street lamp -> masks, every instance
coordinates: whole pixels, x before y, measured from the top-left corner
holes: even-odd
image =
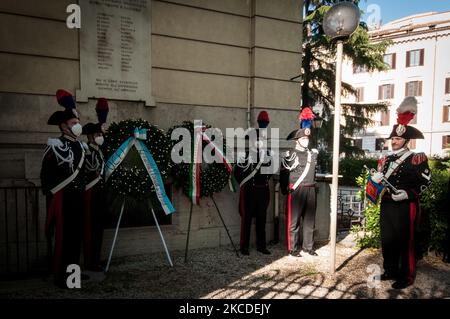
[[[335,273],[336,245],[337,209],[338,180],[339,162],[340,119],[341,113],[341,77],[343,49],[343,41],[347,38],[355,31],[359,24],[360,18],[360,12],[357,6],[350,2],[339,2],[329,9],[325,15],[323,21],[323,28],[326,35],[337,41],[336,72],[335,97],[334,116],[333,162],[332,177],[331,202],[330,235],[331,242],[330,253],[330,272]]]
[[[323,119],[319,114],[315,113],[315,116],[313,122],[313,128],[320,129],[322,127]]]

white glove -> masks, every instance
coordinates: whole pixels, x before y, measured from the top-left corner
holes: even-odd
[[[381,182],[384,176],[383,173],[379,172],[377,172],[371,176],[372,181],[378,184]]]
[[[408,199],[408,196],[405,190],[399,190],[397,194],[393,194],[391,195],[393,200],[396,201],[400,201]]]

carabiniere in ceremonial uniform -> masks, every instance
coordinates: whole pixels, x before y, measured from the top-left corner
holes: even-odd
[[[77,140],[78,136],[83,132],[80,124],[73,97],[68,91],[58,90],[56,94],[58,102],[66,110],[53,113],[48,120],[48,125],[57,125],[63,134],[58,138],[50,138],[44,153],[40,177],[43,192],[47,197],[47,212],[45,230],[49,247],[50,267],[54,275],[55,284],[66,289],[66,267],[71,264],[79,264],[82,230],[83,199],[85,184],[83,166],[85,158],[85,144]]]
[[[398,118],[389,137],[391,141],[393,151],[379,161],[378,170],[371,178],[373,182],[388,185],[381,194],[380,223],[384,273],[383,273],[380,280],[395,280],[392,287],[396,289],[402,289],[414,283],[416,268],[415,243],[415,228],[420,220],[419,197],[431,183],[431,174],[426,155],[422,153],[415,153],[409,150],[407,146],[410,139],[424,139],[423,133],[408,124],[415,116],[417,109],[417,100],[413,97],[406,97],[397,110]]]
[[[102,241],[104,229],[104,221],[106,210],[106,197],[104,183],[104,170],[105,162],[102,152],[100,148],[104,141],[103,132],[103,128],[109,109],[107,99],[101,98],[97,101],[96,110],[98,119],[98,123],[88,123],[83,126],[83,134],[87,135],[89,147],[86,152],[85,168],[86,174],[86,180],[84,204],[84,213],[83,242],[85,269],[93,271],[102,271],[100,261]]]
[[[241,227],[240,250],[243,255],[249,255],[249,247],[251,228],[253,217],[256,219],[256,237],[257,251],[263,254],[271,254],[266,245],[266,220],[267,210],[270,199],[270,192],[269,181],[273,174],[262,171],[270,167],[271,163],[269,159],[270,152],[263,148],[258,147],[262,144],[262,135],[267,134],[267,126],[269,123],[269,117],[266,111],[261,111],[258,117],[258,121],[259,129],[255,129],[256,137],[256,142],[251,137],[249,143],[255,145],[250,145],[249,149],[243,157],[239,159],[234,171],[234,175],[236,179],[240,184],[239,213],[241,217]]]
[[[302,250],[312,256],[318,256],[314,249],[314,232],[316,208],[316,187],[315,178],[318,150],[308,150],[309,137],[311,133],[310,128],[303,128],[291,132],[286,140],[296,140],[296,146],[291,150],[286,152],[282,158],[282,165],[280,173],[280,187],[281,191],[284,195],[288,194],[287,201],[287,248],[289,255],[296,257],[300,257],[300,226],[302,226],[303,235]]]

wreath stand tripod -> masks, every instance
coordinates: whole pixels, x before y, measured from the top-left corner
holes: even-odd
[[[239,257],[240,257],[237,249],[234,243],[227,227],[220,211],[214,199],[213,195],[211,195],[211,198],[217,211],[223,225],[227,233],[229,239],[238,258]],[[185,260],[184,258],[185,264],[187,261],[189,244],[190,232],[191,228],[191,224],[193,205],[192,200],[190,204],[190,209],[188,227],[187,238],[186,242],[185,255]]]
[[[125,198],[122,204],[120,213],[115,231],[114,239],[113,240],[109,255],[107,264],[105,269],[105,273],[108,272],[110,264],[118,233],[125,205]],[[151,211],[161,239],[163,245],[165,250],[168,261],[171,267],[173,267],[173,265],[168,249],[161,230],[155,214],[154,211],[153,207],[151,207]]]

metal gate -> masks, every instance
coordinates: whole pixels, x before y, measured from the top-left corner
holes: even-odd
[[[16,187],[0,187],[0,279],[6,279],[45,272],[47,267],[47,243],[44,232],[45,222],[45,199],[39,187],[33,186],[24,186]]]

